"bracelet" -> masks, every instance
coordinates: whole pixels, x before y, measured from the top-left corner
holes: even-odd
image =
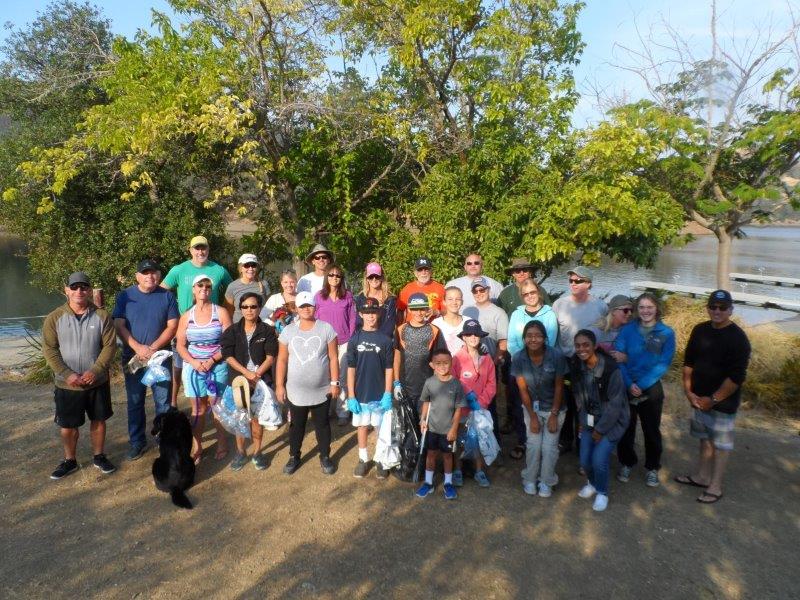
[[[328,383],[332,386],[339,386],[339,381],[336,381],[332,380]]]

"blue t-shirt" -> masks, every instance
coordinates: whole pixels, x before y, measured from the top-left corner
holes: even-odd
[[[393,340],[380,331],[366,331],[359,329],[349,340],[346,354],[348,368],[356,368],[355,396],[361,404],[380,400],[385,390],[385,383],[386,369],[392,369],[394,355]]]
[[[533,403],[538,402],[538,411],[551,411],[555,398],[555,386],[557,377],[566,375],[569,371],[567,360],[558,348],[546,346],[543,360],[541,365],[535,365],[530,358],[526,349],[521,350],[513,356],[510,372],[512,376],[517,377],[521,376],[525,379],[529,395]],[[566,409],[566,403],[562,402],[560,408],[561,412]]]
[[[168,320],[180,318],[175,295],[170,291],[158,286],[149,293],[142,292],[137,285],[125,289],[118,294],[112,317],[125,319],[125,325],[137,342],[148,345],[155,341],[166,328]],[[127,362],[135,354],[128,345],[124,344],[122,352],[122,361]]]

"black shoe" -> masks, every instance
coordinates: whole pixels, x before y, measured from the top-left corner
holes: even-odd
[[[332,475],[336,470],[334,465],[329,457],[321,457],[320,462],[321,468],[323,473],[327,475]]]
[[[360,459],[355,469],[353,475],[356,478],[362,478],[366,476],[368,472],[369,468],[369,463]]]
[[[573,447],[572,443],[563,443],[559,442],[558,447],[559,455],[568,453],[572,451]]]
[[[94,466],[100,470],[104,474],[108,474],[112,473],[116,471],[116,467],[110,462],[104,454],[98,454],[94,456],[93,462]]]
[[[291,457],[286,464],[283,469],[284,474],[291,475],[300,467],[301,463],[300,459],[297,457]]]
[[[388,476],[388,472],[380,463],[376,463],[376,475],[377,479],[382,480],[387,478]]]
[[[58,466],[51,474],[50,477],[53,480],[58,480],[69,475],[78,470],[78,465],[76,459],[64,459]]]

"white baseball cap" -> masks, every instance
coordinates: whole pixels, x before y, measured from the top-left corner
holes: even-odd
[[[295,299],[295,304],[298,308],[306,305],[315,306],[315,302],[314,297],[309,291],[303,291],[298,293]]]
[[[195,276],[192,282],[193,287],[198,283],[202,281],[207,280],[212,284],[212,288],[214,283],[210,276],[209,276],[205,274],[200,274],[196,276]]]
[[[255,254],[250,253],[246,253],[241,255],[238,260],[238,264],[242,264],[253,263],[260,264]]]

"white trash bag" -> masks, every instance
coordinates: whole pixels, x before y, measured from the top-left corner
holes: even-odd
[[[254,391],[251,395],[250,401],[252,414],[257,417],[259,424],[270,430],[277,430],[283,423],[283,419],[281,410],[274,392],[262,379],[257,384]]]
[[[464,458],[469,458],[473,456],[475,443],[477,440],[477,449],[483,457],[487,466],[491,465],[495,460],[500,450],[499,445],[493,433],[493,420],[490,412],[485,409],[471,411],[466,424],[467,432],[465,445]]]
[[[382,465],[384,469],[391,469],[401,464],[401,458],[399,445],[395,439],[393,442],[393,410],[388,410],[383,413],[378,431],[378,437],[375,450],[374,461]]]

